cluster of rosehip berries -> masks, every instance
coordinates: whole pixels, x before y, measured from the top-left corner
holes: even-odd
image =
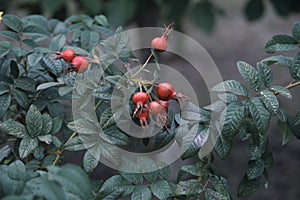
[[[159,125],[165,125],[167,121],[167,116],[169,104],[169,100],[173,99],[178,100],[178,97],[183,96],[180,94],[179,96],[176,94],[174,86],[171,83],[165,82],[157,85],[157,94],[158,100],[149,102],[149,94],[145,92],[141,91],[136,93],[132,96],[132,102],[133,102],[135,106],[133,114],[133,117],[138,118],[141,126],[144,128],[148,128],[148,118],[151,113],[155,120]]]
[[[62,52],[55,52],[56,55],[54,59],[63,59],[64,61],[68,63],[68,65],[67,72],[71,72],[74,71],[77,73],[81,73],[85,72],[88,68],[88,63],[87,59],[83,56],[78,56],[72,49],[68,49]]]

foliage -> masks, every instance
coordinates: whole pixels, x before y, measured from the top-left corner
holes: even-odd
[[[127,25],[131,22],[137,22],[139,26],[156,26],[159,21],[162,20],[166,23],[175,22],[176,26],[181,26],[183,18],[187,17],[196,25],[204,31],[208,33],[212,31],[215,24],[218,18],[226,13],[221,4],[215,2],[210,0],[201,0],[197,1],[187,0],[150,0],[146,1],[134,0],[112,0],[108,1],[102,0],[77,0],[73,1],[59,0],[54,1],[48,0],[17,0],[12,3],[12,1],[0,0],[1,5],[3,10],[12,10],[21,9],[29,14],[40,14],[61,19],[65,19],[65,18],[75,14],[80,14],[87,13],[91,16],[102,14],[105,14],[113,27],[116,27],[120,25]],[[278,14],[283,17],[294,13],[298,13],[300,9],[300,3],[295,0],[272,0],[267,2],[262,0],[248,0],[243,6],[243,10],[244,14],[249,21],[257,20],[262,18],[267,6],[271,5]]]
[[[157,65],[153,81],[136,79],[135,75],[144,70],[146,63],[135,73],[123,72],[116,67],[117,61],[126,67],[136,60],[127,46],[128,38],[121,28],[117,28],[115,32],[108,27],[106,18],[102,15],[91,17],[84,15],[74,15],[63,21],[52,19],[48,20],[41,15],[32,15],[22,18],[7,13],[3,18],[3,23],[7,26],[7,30],[1,31],[0,34],[9,40],[0,42],[0,99],[1,103],[0,114],[0,141],[2,145],[0,151],[0,196],[6,199],[47,199],[116,199],[129,196],[134,199],[199,199],[201,195],[207,199],[233,199],[232,194],[226,179],[220,175],[213,163],[215,155],[225,160],[233,147],[231,142],[237,137],[244,141],[248,141],[248,165],[242,178],[238,190],[238,197],[249,196],[267,183],[268,170],[273,166],[273,157],[268,148],[268,136],[267,132],[272,117],[277,118],[279,128],[282,133],[282,145],[286,144],[293,136],[300,139],[300,114],[291,117],[279,104],[278,94],[292,100],[291,88],[300,85],[299,53],[292,57],[277,55],[265,58],[254,66],[242,61],[237,62],[238,70],[247,85],[235,80],[227,80],[214,86],[211,91],[218,94],[219,100],[202,108],[188,102],[187,108],[178,113],[168,110],[168,127],[163,126],[160,133],[147,139],[137,139],[120,130],[116,123],[124,119],[121,114],[122,107],[110,108],[111,100],[123,98],[120,89],[129,88],[134,92],[141,87],[152,95],[156,94],[152,86],[157,79],[159,68],[158,58],[155,51],[151,51],[149,60],[152,55]],[[155,166],[158,170],[137,169],[137,173],[122,171],[106,180],[96,181],[90,180],[86,172],[90,173],[97,167],[99,158],[118,164],[122,161],[111,145],[131,147],[140,142],[150,149],[161,149],[174,139],[181,145],[181,160],[195,158],[197,163],[182,166],[178,173],[176,182],[171,182],[169,177],[171,173],[169,166],[139,156],[136,162],[151,167]],[[87,70],[84,74],[64,73],[69,64],[53,57],[53,52],[60,52],[70,47],[78,54],[86,56],[90,62],[89,67],[104,72],[101,78]],[[275,35],[267,43],[265,47],[267,53],[296,50],[300,43],[300,24],[295,22],[291,35]],[[287,67],[293,81],[287,86],[274,85],[271,68],[274,64]],[[66,151],[84,151],[82,167],[71,165],[60,165],[63,155]],[[65,107],[71,100],[75,94],[79,118],[72,119]],[[97,100],[92,108],[100,122],[98,127],[84,110],[93,99]],[[207,140],[215,142],[214,148],[204,158],[201,154],[201,149]],[[210,121],[212,112],[220,113],[220,117],[214,121]],[[137,167],[136,163],[127,162],[128,166],[132,168]],[[76,131],[80,131],[84,136],[80,137]]]

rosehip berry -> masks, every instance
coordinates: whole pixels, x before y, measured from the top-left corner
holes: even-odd
[[[154,121],[160,126],[164,126],[166,124],[167,120],[167,114],[165,108],[158,102],[154,101],[150,103],[148,107],[149,107],[150,112],[153,116],[154,117]]]
[[[76,55],[74,51],[72,49],[68,49],[62,52],[58,52],[54,54],[58,55],[54,58],[57,59],[61,59],[61,58],[65,60],[66,62],[70,63]]]
[[[166,50],[167,48],[167,42],[166,37],[162,36],[160,37],[154,37],[156,38],[152,39],[151,44],[152,48],[157,51],[160,52],[162,52]]]
[[[75,56],[71,62],[71,64],[74,68],[74,71],[78,73],[82,73],[86,71],[88,68],[88,62],[85,57],[81,56]]]
[[[166,112],[168,112],[169,102],[170,101],[167,101],[159,100],[158,103],[163,106]]]
[[[137,105],[137,104],[141,103],[139,104],[146,104],[148,102],[149,98],[147,93],[143,92],[138,92],[134,94],[132,98],[133,103]]]
[[[139,118],[140,126],[141,124],[142,128],[148,128],[148,122],[147,122],[149,115],[149,110],[145,108],[143,108],[139,113],[137,117]]]
[[[174,98],[176,95],[175,89],[173,85],[171,83],[165,82],[164,83],[160,83],[157,88],[157,94],[159,99],[165,101],[167,101],[171,99],[175,99]]]

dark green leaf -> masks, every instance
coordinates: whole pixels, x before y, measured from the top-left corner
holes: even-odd
[[[215,15],[213,11],[213,5],[208,1],[199,1],[193,6],[192,11],[192,17],[194,22],[201,28],[206,32],[208,33],[212,31],[215,21]]]
[[[292,95],[291,93],[287,88],[280,86],[274,85],[276,86],[272,86],[271,85],[270,90],[274,91],[274,92],[279,94],[289,99],[292,99]]]
[[[282,140],[281,145],[284,145],[292,138],[293,134],[290,129],[288,125],[286,123],[279,120],[277,122],[278,127],[279,126],[282,136]]]
[[[115,145],[130,145],[130,138],[124,133],[119,129],[115,127],[110,127],[112,128],[108,128],[104,131],[104,135],[102,136],[106,136],[103,138],[108,142]]]
[[[0,162],[2,162],[4,158],[5,158],[10,154],[11,150],[9,146],[7,145],[6,145],[0,149]]]
[[[16,180],[22,181],[21,180],[25,181],[26,179],[26,170],[25,166],[23,162],[19,160],[14,161],[16,162],[11,163],[8,167],[8,175],[11,179]]]
[[[51,132],[53,125],[53,121],[50,115],[48,114],[43,114],[42,116],[42,120],[43,122],[41,134],[44,135],[49,134]]]
[[[150,189],[148,187],[144,186],[136,186],[131,196],[131,200],[150,200],[152,199],[152,195]]]
[[[99,43],[100,36],[99,35],[96,31],[95,31],[86,30],[81,33],[81,45],[85,48],[90,50],[96,45]]]
[[[238,69],[241,75],[244,79],[250,86],[251,88],[257,92],[261,90],[261,86],[262,82],[258,72],[257,71],[254,67],[247,63],[242,61],[238,61],[240,62],[237,62]]]
[[[28,55],[28,58],[27,56],[29,66],[33,67],[37,65],[40,60],[42,59],[43,55],[42,53],[37,52],[33,52],[33,53]]]
[[[18,33],[11,31],[1,31],[0,34],[1,35],[7,38],[12,39],[18,41],[20,41],[20,37]]]
[[[98,198],[109,199],[115,198],[115,199],[121,196],[127,196],[132,193],[134,189],[135,189],[133,185],[120,175],[115,175],[106,180],[102,186],[99,192],[100,192],[100,196],[99,194]],[[120,193],[119,191],[116,195],[115,193],[117,190],[121,190],[122,192]]]
[[[41,146],[38,146],[33,152],[34,158],[40,161],[45,157],[45,148]]]
[[[78,151],[86,149],[84,144],[82,142],[79,136],[75,137],[71,139],[68,140],[64,145],[64,149],[70,151]]]
[[[272,115],[276,115],[278,112],[279,107],[279,103],[276,96],[275,97],[274,93],[268,90],[264,90],[260,92],[262,101],[267,109]]]
[[[122,176],[123,177],[128,181],[131,183],[135,184],[136,185],[141,185],[143,182],[143,177],[141,173],[131,173],[120,171],[120,173]],[[137,166],[132,166],[135,167]]]
[[[259,134],[258,139],[255,144],[250,144],[249,147],[248,151],[249,153],[249,160],[256,160],[261,157],[261,156],[266,150],[268,144],[268,140],[266,136]]]
[[[40,15],[34,15],[36,14],[32,15],[31,15],[24,17],[24,22],[25,20],[26,24],[30,25],[34,25],[42,27],[48,27],[48,23],[46,18],[44,16]]]
[[[9,94],[2,94],[0,97],[0,118],[2,118],[5,114],[10,105],[11,101],[11,95]]]
[[[52,39],[52,40],[49,45],[49,49],[53,51],[60,51],[65,44],[66,40],[66,39],[65,35],[61,34],[60,34],[56,36]]]
[[[57,133],[61,128],[63,121],[61,118],[57,117],[53,118],[53,124],[51,132],[53,134]]]
[[[23,27],[22,20],[21,22],[20,18],[14,15],[8,14],[7,14],[2,17],[3,22],[11,29],[18,33],[22,31]]]
[[[222,113],[220,117],[220,119],[222,119],[221,123],[223,124],[222,130],[222,134],[226,137],[231,138],[237,133],[244,118],[244,106],[242,106],[235,104],[229,104],[226,108]]]
[[[262,0],[249,0],[246,5],[245,9],[245,13],[247,17],[248,20],[250,21],[255,20],[261,17],[264,11],[264,6]]]
[[[101,116],[100,121],[100,125],[102,128],[104,130],[112,126],[120,119],[122,112],[122,108],[120,107],[119,109],[115,110],[115,113],[112,113],[112,109],[111,108],[107,108],[103,113]]]
[[[214,148],[216,152],[220,158],[225,159],[229,153],[231,149],[232,145],[232,141],[221,135],[218,139],[214,147]]]
[[[11,49],[12,46],[10,42],[6,41],[1,41],[0,44],[0,58],[3,57],[8,54]]]
[[[220,193],[209,188],[208,187],[205,191],[205,196],[206,200],[228,200],[228,198],[227,198]]]
[[[223,101],[226,103],[232,103],[237,101],[238,99],[236,95],[231,93],[221,93],[223,94],[218,94],[218,97]]]
[[[44,28],[46,27],[42,27],[34,25],[28,25],[30,26],[26,26],[23,30],[24,33],[27,34],[37,34],[42,35],[48,37],[50,37],[50,32],[46,29]]]
[[[25,158],[26,157],[31,153],[32,153],[34,149],[38,147],[38,139],[36,138],[32,138],[29,136],[25,136],[21,141],[19,148],[19,154],[21,158]]]
[[[246,173],[248,181],[249,180],[251,180],[261,176],[263,174],[265,166],[264,167],[264,163],[262,159],[256,159],[258,160],[249,161]]]
[[[272,83],[273,79],[272,73],[269,67],[269,66],[264,63],[260,62],[257,63],[257,68],[259,75],[261,78],[263,82],[266,87],[270,87]]]
[[[190,121],[205,122],[209,122],[211,118],[211,116],[210,112],[205,110],[194,104],[190,102],[189,102],[183,111],[182,110],[181,117],[184,119]]]
[[[28,77],[23,77],[19,78],[15,84],[15,87],[21,89],[25,91],[34,93],[36,90],[35,85],[35,81],[32,79]]]
[[[99,162],[99,158],[96,158],[94,154],[93,156],[93,152],[90,151],[92,150],[87,150],[84,155],[83,160],[83,166],[85,171],[88,172],[92,172],[97,166]]]
[[[102,25],[103,26],[107,26],[108,25],[107,18],[103,15],[98,15],[94,17],[94,18],[98,24]]]
[[[23,109],[27,109],[29,105],[29,98],[27,94],[21,90],[13,88],[11,91],[13,96],[17,102]]]
[[[246,88],[239,82],[235,80],[228,80],[223,82],[222,82],[214,86],[214,87],[210,89],[211,91],[222,92],[229,92],[234,94],[243,96],[250,97],[250,95]]]
[[[223,101],[219,100],[216,101],[207,106],[203,107],[204,109],[216,112],[220,112],[219,113],[223,111],[226,107],[226,105]]]
[[[49,57],[51,56],[48,55],[44,55],[43,58],[43,60],[46,65],[46,66],[51,72],[52,73],[56,75],[59,75],[61,72],[62,74],[63,68],[62,64],[60,60],[55,60]]]
[[[265,168],[268,169],[272,167],[274,162],[272,153],[268,151],[266,151],[261,157],[262,161],[263,160]]]
[[[263,103],[260,98],[256,97],[255,97],[251,99],[249,103],[249,107],[251,115],[253,118],[255,124],[259,131],[264,134],[267,130],[269,126],[270,122],[270,116],[271,116],[269,112],[265,107],[263,104]]]
[[[217,192],[223,196],[221,199],[232,199],[232,197],[231,192],[229,187],[228,182],[225,178],[214,175],[210,177],[210,180],[214,188]]]
[[[268,53],[273,53],[279,51],[289,51],[294,50],[297,48],[297,44],[298,42],[293,37],[286,35],[275,35],[266,43],[265,47],[265,51]]]
[[[280,55],[277,55],[275,56],[268,57],[262,60],[261,62],[266,62],[272,64],[276,63],[275,64],[284,66],[289,67],[293,65],[294,61],[293,57],[289,57]]]
[[[7,135],[11,135],[17,138],[22,138],[26,136],[27,132],[27,131],[24,125],[18,122],[11,119],[8,120],[4,122],[0,123],[0,132]]]
[[[251,180],[248,180],[246,174],[240,182],[238,189],[238,197],[245,197],[249,196],[258,190],[261,184],[261,177],[256,178]]]
[[[292,31],[292,35],[296,40],[300,42],[300,23],[296,22],[298,23],[294,23],[293,26]]]
[[[176,186],[176,188],[174,192],[176,196],[177,195],[179,196],[182,195],[190,196],[195,195],[199,195],[202,191],[203,193],[203,186],[201,182],[197,179],[189,179],[191,180],[184,181],[180,181]]]
[[[162,180],[151,184],[150,187],[152,192],[157,198],[161,200],[165,200],[173,194],[173,190],[174,186],[170,183],[164,180]]]
[[[41,114],[36,106],[32,104],[29,109],[26,115],[26,127],[28,131],[29,135],[33,137],[38,136],[42,133],[43,127],[43,118]]]

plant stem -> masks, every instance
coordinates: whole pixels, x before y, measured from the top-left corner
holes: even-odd
[[[62,153],[63,155],[64,150],[65,149],[61,148],[59,149],[58,149],[56,154],[57,154],[55,159],[52,165],[55,166],[58,164],[61,158]],[[67,141],[73,138],[77,135],[77,132],[73,132],[73,134],[69,137]]]
[[[135,74],[131,76],[131,78],[135,78],[141,71],[143,71],[146,66],[152,57],[154,55],[151,53],[144,64],[143,65]]]
[[[284,87],[287,89],[290,89],[300,85],[300,81],[296,81],[298,82],[291,83]],[[277,95],[280,93],[276,92],[273,94]]]
[[[94,109],[95,112],[102,103],[104,101],[100,99],[97,103]]]

